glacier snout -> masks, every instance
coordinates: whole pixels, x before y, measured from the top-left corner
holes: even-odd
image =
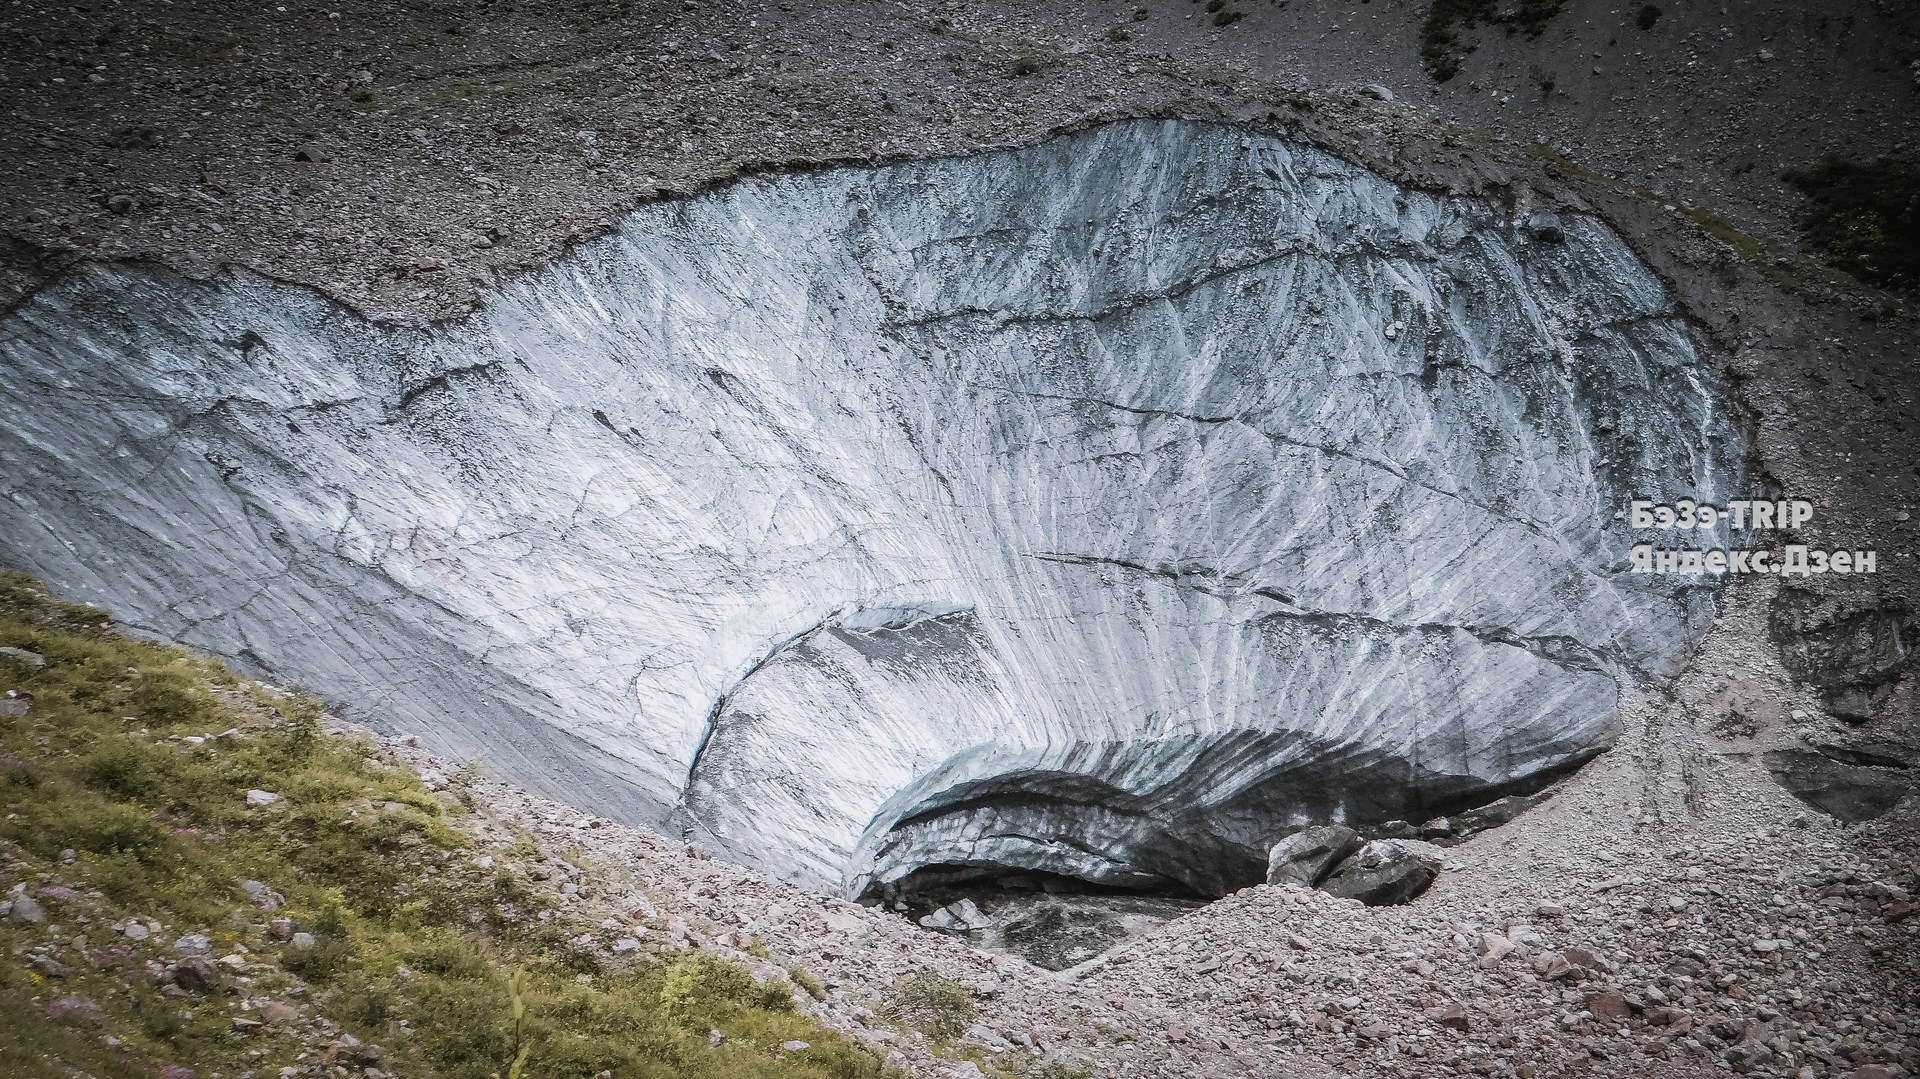
[[[252,663],[583,806],[686,833],[733,857],[819,887],[857,893],[929,865],[1030,867],[1108,883],[1222,892],[1258,879],[1268,841],[1308,821],[1385,819],[1439,810],[1570,765],[1604,744],[1623,687],[1657,672],[1711,617],[1711,592],[1694,579],[1628,573],[1628,498],[1711,498],[1739,488],[1742,450],[1713,378],[1661,284],[1604,225],[1579,216],[1529,230],[1494,203],[1411,191],[1314,149],[1220,126],[1138,121],[977,157],[760,178],[633,213],[617,232],[520,281],[462,323],[423,330],[367,320],[302,290],[237,273],[200,283],[150,268],[96,266],[45,286],[0,322],[4,406],[0,558],[147,629]]]

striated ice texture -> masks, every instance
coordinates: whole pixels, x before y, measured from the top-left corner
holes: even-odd
[[[424,331],[371,322],[307,291],[241,274],[196,283],[153,268],[96,266],[47,285],[0,322],[0,559],[150,630],[306,683],[381,727],[407,731],[590,809],[664,827],[809,885],[855,894],[929,864],[1029,867],[1100,881],[1221,891],[1260,879],[1267,842],[1307,820],[1415,817],[1577,762],[1605,743],[1622,687],[1656,673],[1712,615],[1702,579],[1628,574],[1627,498],[1727,497],[1739,482],[1741,447],[1673,301],[1614,234],[1588,218],[1512,222],[1498,205],[1407,190],[1319,151],[1222,127],[1136,121],[980,157],[763,178],[633,213],[616,233],[511,286],[470,319]]]

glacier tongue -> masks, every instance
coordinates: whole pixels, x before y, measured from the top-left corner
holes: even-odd
[[[1740,483],[1742,445],[1660,282],[1597,221],[1511,222],[1497,204],[1410,191],[1312,148],[1215,125],[1137,121],[978,157],[774,176],[634,212],[616,233],[511,286],[469,320],[424,330],[369,321],[303,290],[237,273],[198,283],[155,268],[95,266],[47,285],[0,323],[6,413],[0,558],[144,627],[304,682],[386,728],[411,730],[578,804],[696,836],[731,856],[822,888],[856,893],[930,864],[1021,866],[1120,884],[1177,884],[1215,894],[1259,879],[1267,842],[1307,820],[1409,817],[1562,767],[1604,745],[1622,687],[1658,672],[1712,614],[1700,579],[1627,574],[1627,498],[1726,497]]]

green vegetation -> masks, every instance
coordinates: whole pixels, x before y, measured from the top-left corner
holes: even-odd
[[[976,1020],[977,1010],[972,991],[962,983],[931,970],[924,969],[893,982],[884,992],[882,1012],[890,1019],[919,1031],[938,1042],[951,1041],[965,1032]]]
[[[1435,81],[1445,82],[1457,75],[1465,58],[1474,48],[1461,35],[1481,25],[1500,26],[1509,34],[1524,33],[1529,37],[1538,37],[1564,6],[1565,0],[1521,0],[1512,8],[1503,8],[1497,0],[1431,0],[1422,30],[1421,47],[1423,63]]]
[[[317,700],[269,691],[202,657],[117,636],[97,610],[52,601],[30,578],[0,574],[0,644],[44,657],[0,653],[0,691],[19,691],[0,713],[0,879],[13,906],[0,931],[0,1075],[226,1079],[245,1069],[270,1077],[284,1067],[376,1066],[413,1079],[590,1079],[880,1079],[885,1069],[875,1054],[795,1012],[792,984],[777,975],[760,985],[747,971],[700,951],[642,950],[617,959],[608,946],[620,932],[581,925],[531,871],[551,861],[529,838],[482,856],[464,825],[472,800],[472,773],[443,797],[364,738],[327,736]]]
[[[1920,296],[1920,167],[1886,158],[1866,163],[1829,156],[1809,169],[1788,171],[1783,177],[1808,196],[1799,223],[1806,237],[1832,265],[1860,281],[1911,296]]]
[[[1626,183],[1584,167],[1545,145],[1530,143],[1523,146],[1526,152],[1547,164],[1552,172],[1613,190],[1630,193],[1644,200],[1668,205],[1713,237],[1727,244],[1746,262],[1783,289],[1800,290],[1802,283],[1781,267],[1788,264],[1786,252],[1778,248],[1767,246],[1711,212],[1680,202],[1667,202],[1664,195],[1651,189]]]
[[[1205,10],[1212,15],[1212,23],[1216,26],[1226,26],[1236,22],[1245,17],[1245,12],[1234,9],[1230,6],[1230,0],[1205,0]]]

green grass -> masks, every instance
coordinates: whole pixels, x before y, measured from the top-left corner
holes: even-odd
[[[1784,178],[1805,193],[1807,202],[1798,222],[1803,232],[1829,264],[1860,281],[1910,296],[1920,296],[1920,167],[1888,158],[1869,162],[1827,157],[1809,169],[1789,170]]]
[[[937,1042],[949,1042],[963,1034],[977,1019],[977,1010],[972,991],[962,983],[931,970],[923,970],[894,981],[883,993],[882,1013],[896,1022],[921,1032]]]
[[[886,1071],[876,1055],[795,1012],[793,983],[777,975],[761,985],[745,970],[702,952],[645,951],[618,961],[599,945],[616,933],[582,925],[526,870],[547,857],[529,838],[492,851],[494,867],[483,869],[468,831],[472,775],[438,796],[366,739],[323,734],[319,701],[265,690],[203,657],[118,636],[98,610],[55,602],[27,577],[0,574],[0,643],[44,655],[44,667],[0,656],[0,687],[34,695],[29,715],[0,717],[0,851],[8,855],[0,885],[24,884],[47,911],[43,924],[0,924],[0,1073],[12,1077],[128,1076],[212,1079],[310,1064],[344,1033],[365,1044],[331,1050],[345,1062],[427,1079],[485,1079],[518,1071],[528,1079],[586,1079],[606,1071],[622,1079],[879,1079]],[[167,983],[175,939],[205,933],[217,959]],[[241,885],[254,880],[285,899],[268,912]],[[315,939],[303,950],[273,931],[279,917]],[[159,927],[143,942],[118,931],[130,918]],[[272,806],[247,808],[250,788],[282,795]]]
[[[1503,7],[1499,0],[1431,0],[1421,34],[1422,62],[1435,81],[1445,82],[1457,75],[1465,58],[1475,48],[1462,35],[1481,25],[1500,26],[1509,34],[1524,33],[1529,37],[1538,37],[1564,6],[1565,0],[1521,0],[1513,7]]]

